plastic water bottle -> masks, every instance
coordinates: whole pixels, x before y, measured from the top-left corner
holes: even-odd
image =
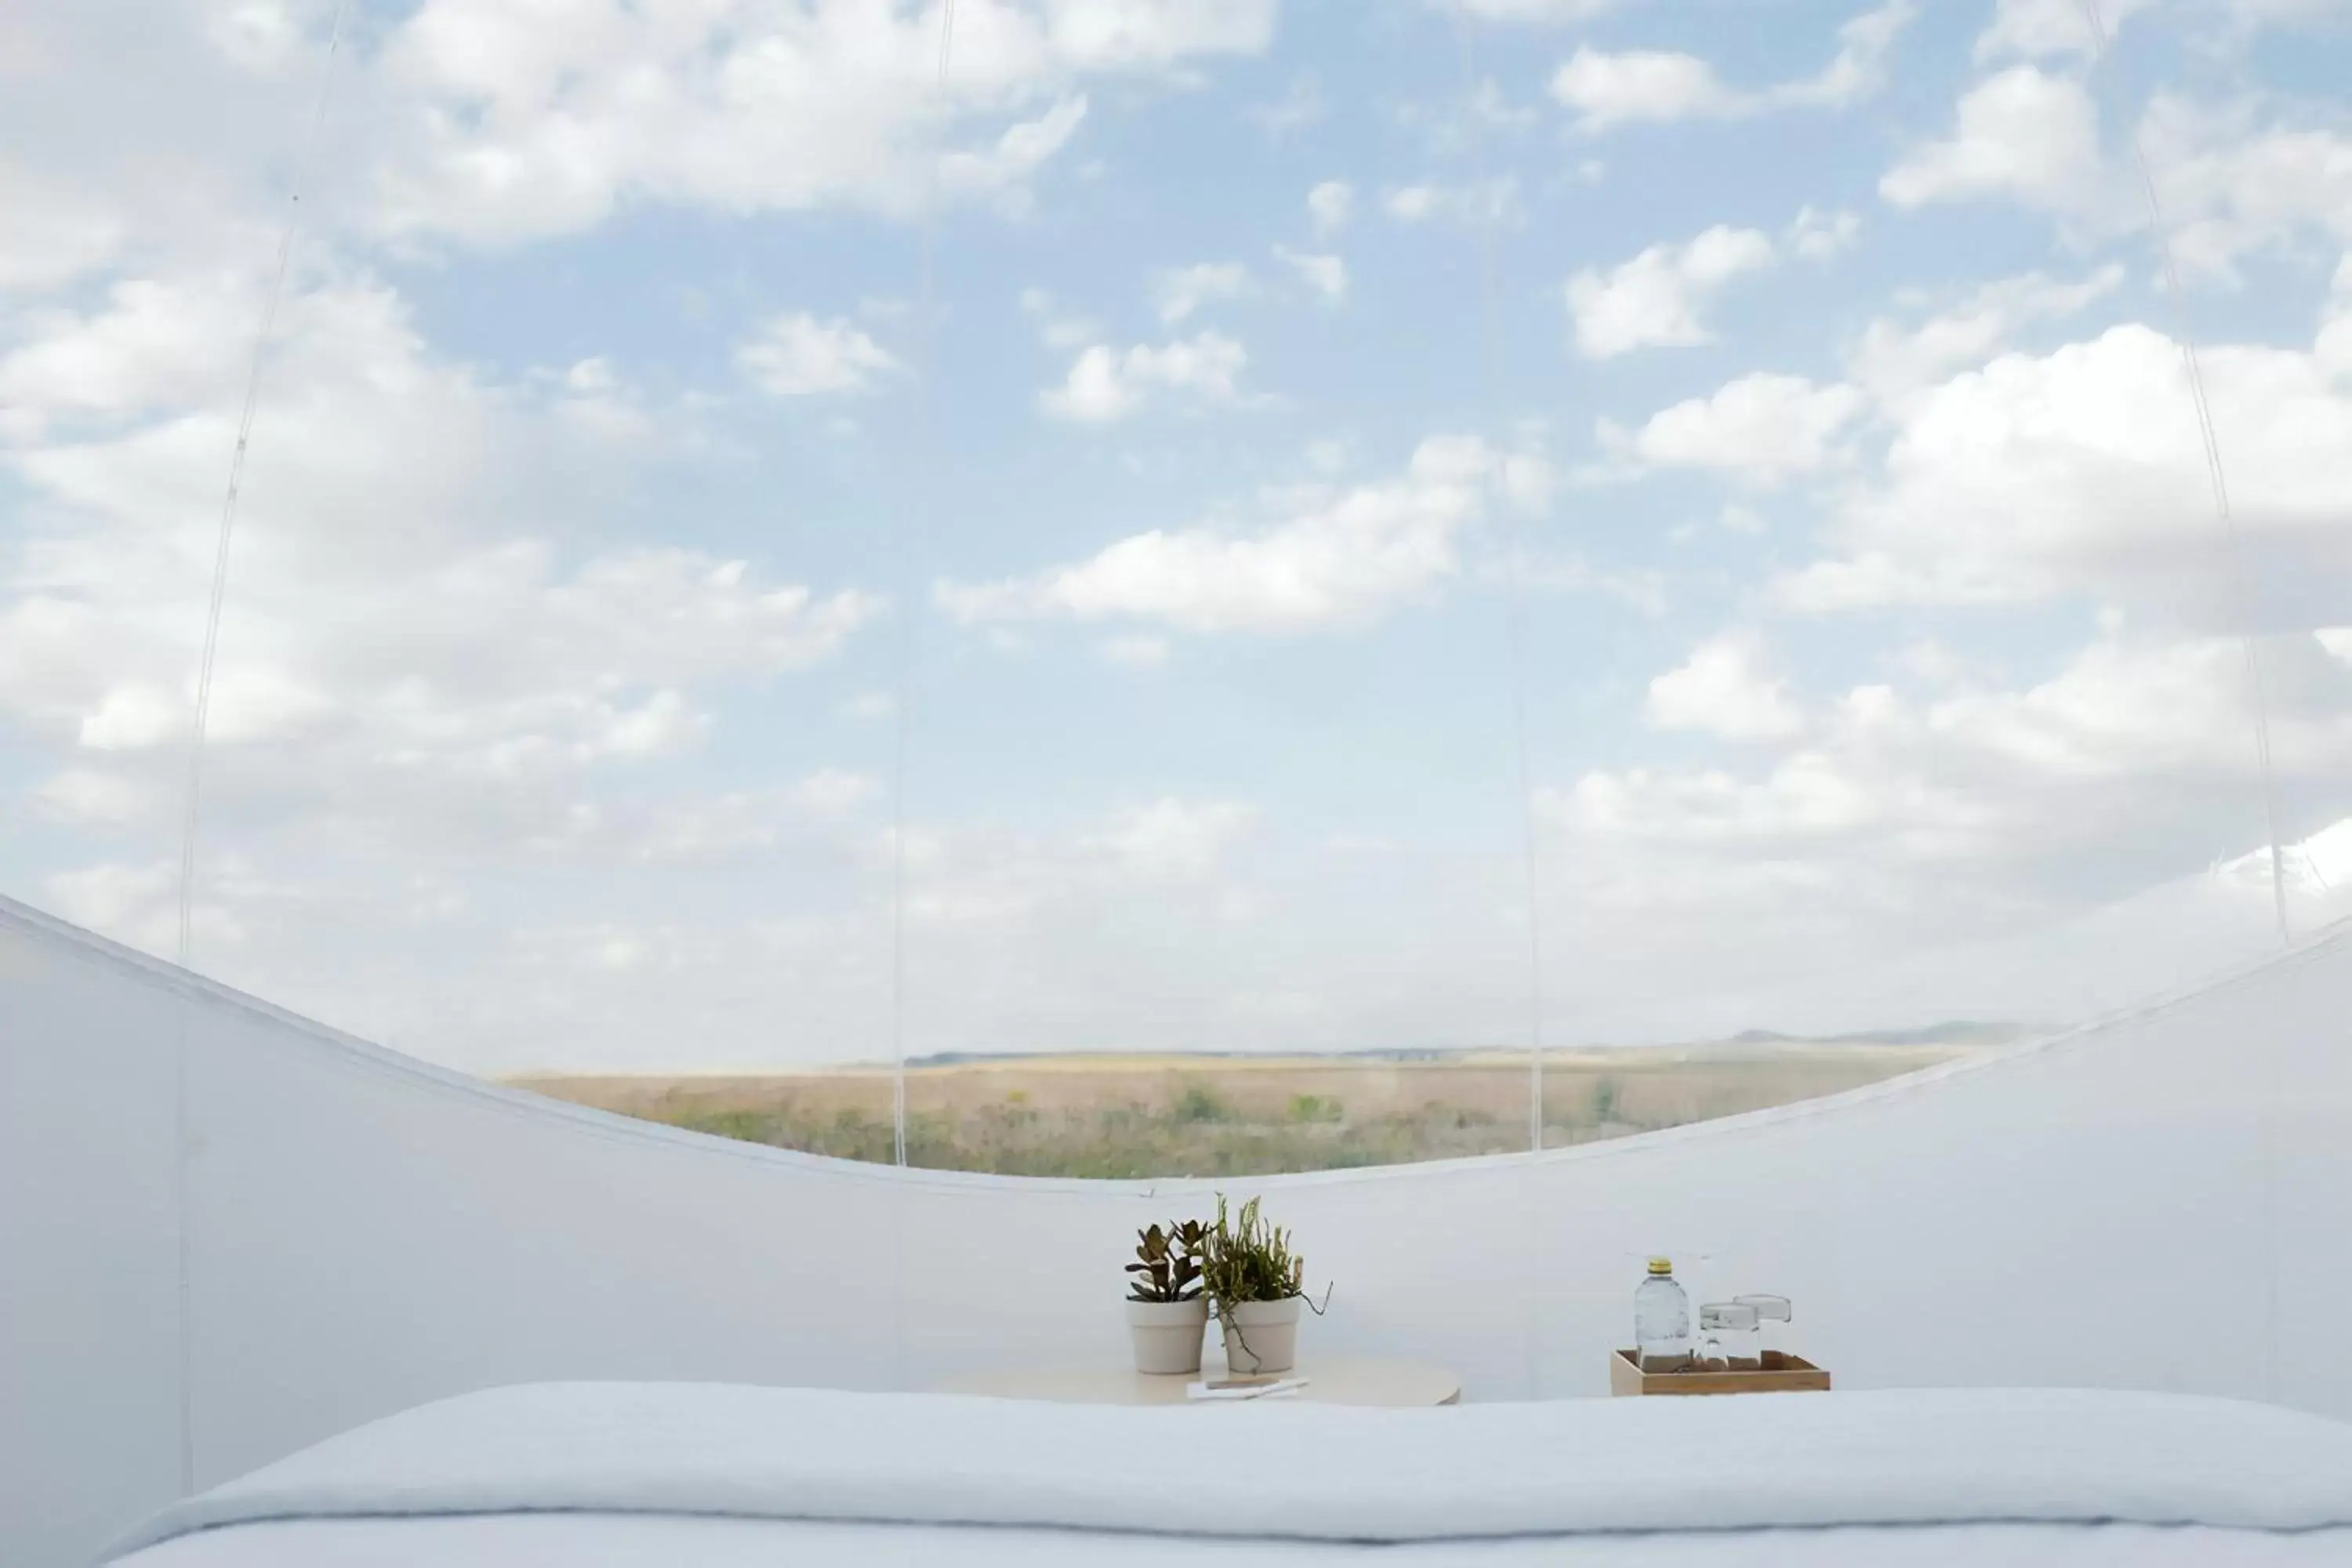
[[[1634,1302],[1637,1351],[1643,1370],[1659,1370],[1679,1364],[1689,1354],[1691,1325],[1689,1300],[1683,1288],[1673,1277],[1671,1259],[1662,1257],[1649,1259],[1647,1279],[1636,1290]]]

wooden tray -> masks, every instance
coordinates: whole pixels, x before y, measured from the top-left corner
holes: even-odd
[[[1646,1373],[1640,1368],[1633,1350],[1613,1351],[1609,1363],[1612,1395],[1705,1395],[1772,1392],[1826,1391],[1832,1387],[1831,1373],[1798,1356],[1769,1352],[1762,1369],[1695,1373],[1688,1372]]]

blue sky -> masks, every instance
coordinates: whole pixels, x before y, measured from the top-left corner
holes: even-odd
[[[264,378],[224,621],[196,910],[197,967],[407,1048],[467,1067],[713,1065],[871,1058],[887,1050],[894,703],[908,706],[906,1041],[920,1050],[1523,1044],[1532,859],[1544,1038],[1554,1045],[1983,1016],[2060,1020],[2240,962],[2277,942],[2245,644],[2256,626],[2294,927],[2315,929],[2352,875],[2352,10],[2326,0],[2103,0],[2115,47],[2095,60],[2081,0],[1927,4],[1162,0],[960,5],[942,87],[938,13],[879,4],[366,1],[352,9]],[[171,945],[187,714],[230,432],[334,8],[321,0],[204,0],[145,8],[37,2],[1,23],[0,448],[0,890],[158,952]],[[2237,513],[2236,593],[2175,340],[2198,342]],[[2134,148],[2146,152],[2183,289],[2165,289]]]

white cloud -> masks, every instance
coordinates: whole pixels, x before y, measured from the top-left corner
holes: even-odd
[[[2352,141],[2332,121],[2315,124],[2257,123],[2251,101],[2209,110],[2170,94],[2159,94],[2149,105],[2138,133],[2150,163],[2161,174],[2172,251],[2184,269],[2234,279],[2234,262],[2248,252],[2291,249],[2294,242],[2315,232],[2336,247],[2352,248]]]
[[[1414,134],[1431,157],[1446,162],[1483,162],[1480,149],[1519,140],[1541,122],[1544,111],[1536,102],[1517,100],[1493,76],[1481,76],[1426,100],[1403,100],[1388,105],[1387,114],[1398,126]]]
[[[1517,178],[1509,175],[1497,175],[1459,185],[1425,183],[1384,189],[1381,199],[1382,210],[1394,221],[1412,225],[1443,219],[1471,224],[1512,224],[1522,217],[1523,205]]]
[[[952,151],[940,156],[939,166],[940,190],[944,196],[990,200],[1007,213],[1025,213],[1030,204],[1029,183],[1074,135],[1087,111],[1087,101],[1083,95],[1063,100],[1033,120],[1018,121],[1005,128],[991,144]]]
[[[126,239],[126,226],[121,215],[89,189],[45,178],[6,156],[0,156],[0,211],[10,215],[0,229],[0,289],[37,289],[62,283],[116,256]]]
[[[1829,260],[1851,247],[1859,232],[1860,218],[1848,212],[1822,213],[1809,205],[1801,208],[1779,242],[1762,231],[1718,224],[1683,244],[1655,244],[1612,269],[1586,268],[1570,277],[1564,289],[1578,352],[1589,358],[1609,358],[1646,347],[1700,345],[1715,341],[1702,316],[1706,309],[1725,288],[1742,276],[1769,268],[1789,254],[1811,262]]]
[[[1436,215],[1443,193],[1434,185],[1421,184],[1401,187],[1392,187],[1383,193],[1382,208],[1394,220],[1410,223],[1423,222]]]
[[[1277,245],[1275,248],[1276,257],[1286,263],[1325,302],[1335,304],[1345,299],[1349,286],[1349,272],[1344,259],[1340,256],[1297,252]]]
[[[1237,263],[1202,263],[1162,271],[1154,281],[1152,292],[1156,310],[1163,324],[1173,326],[1187,321],[1205,305],[1247,298],[1255,286],[1247,268]]]
[[[1307,193],[1306,204],[1313,227],[1318,237],[1328,237],[1345,226],[1352,212],[1354,194],[1352,186],[1344,181],[1330,180],[1319,183]]]
[[[1136,345],[1122,353],[1100,343],[1085,349],[1070,367],[1063,385],[1041,392],[1040,405],[1054,417],[1086,424],[1109,424],[1137,414],[1160,395],[1176,394],[1197,405],[1230,404],[1239,396],[1237,382],[1247,362],[1244,345],[1211,330],[1160,346]]]
[[[1245,117],[1261,127],[1270,138],[1278,139],[1324,120],[1329,111],[1318,79],[1312,71],[1295,76],[1281,100],[1255,106],[1244,112]]]
[[[1604,444],[1643,464],[1711,468],[1767,487],[1824,468],[1839,458],[1838,440],[1863,410],[1863,397],[1854,388],[1841,384],[1819,384],[1798,376],[1756,372],[1728,383],[1708,397],[1690,399],[1659,411],[1632,434],[1604,424],[1601,433]]]
[[[1899,206],[1913,207],[1937,202],[2001,196],[2051,211],[2075,211],[2100,195],[2102,164],[2095,107],[2081,81],[2020,64],[1971,88],[1958,101],[1954,132],[1948,139],[1916,149],[1884,176],[1879,187],[1885,199]]]
[[[43,815],[53,820],[77,824],[124,825],[150,818],[159,805],[152,782],[92,766],[70,764],[42,782],[33,792],[33,799]],[[173,716],[184,722],[184,713]]]
[[[1832,532],[1836,553],[1776,585],[1784,603],[1808,611],[1901,603],[2022,603],[2074,592],[2154,595],[2177,611],[2211,620],[2222,545],[2199,433],[2176,344],[2143,325],[2124,325],[2042,355],[2007,353],[1905,401],[1880,480],[1843,502]],[[2352,391],[2316,353],[2242,345],[2213,345],[2200,353],[2209,396],[2222,438],[2239,538],[2312,591],[2352,577],[2344,524],[2352,487]]]
[[[1168,663],[1173,652],[1166,637],[1150,635],[1136,634],[1115,637],[1105,640],[1100,650],[1103,658],[1110,663],[1129,668],[1157,668]]]
[[[570,391],[590,396],[598,396],[620,391],[620,380],[608,361],[600,355],[577,361],[563,373],[562,383]]]
[[[1514,553],[1492,552],[1477,565],[1474,578],[1480,585],[1506,595],[1520,592],[1609,597],[1643,616],[1654,618],[1664,615],[1671,605],[1666,574],[1650,568],[1615,568],[1598,565],[1583,552],[1528,549],[1523,545]]]
[[[2348,253],[2335,272],[2330,301],[2323,318],[2315,346],[2315,362],[2322,374],[2340,383],[2352,383],[2352,253]]]
[[[1112,921],[1127,928],[1157,925],[1163,937],[1187,935],[1190,921],[1205,913],[1219,920],[1235,889],[1232,856],[1257,828],[1262,814],[1244,801],[1170,796],[1119,807],[1059,834],[1013,833],[984,826],[937,824],[914,826],[907,835],[908,914],[935,958],[996,975],[996,981],[966,989],[969,1002],[1002,1002],[1004,952],[1017,952],[1044,976],[1048,992],[1022,998],[1052,1008],[1097,1005],[1092,998],[1107,967],[1129,973],[1134,963],[1085,940],[1079,932],[1099,932]],[[1136,906],[1139,893],[1150,893],[1148,910]]]
[[[1682,245],[1655,245],[1607,272],[1589,268],[1574,275],[1564,287],[1579,353],[1589,358],[1613,357],[1643,347],[1695,345],[1713,341],[1698,313],[1716,293],[1738,276],[1771,266],[1776,255],[1772,240],[1759,231],[1717,225]]]
[[[2169,247],[2184,271],[2236,281],[2236,261],[2249,252],[2286,251],[2314,234],[2338,247],[2352,247],[2352,141],[2333,119],[2301,110],[2294,100],[2242,95],[2211,103],[2161,90],[2151,98],[2135,133],[2151,168],[2158,171]],[[1912,150],[1880,180],[1881,195],[1899,207],[1971,199],[2011,199],[2062,219],[2074,236],[2095,239],[2145,228],[2148,214],[2128,156],[2108,161],[2102,152],[2096,108],[2083,79],[2028,64],[2011,67],[1973,86],[1959,100],[1952,134]]]
[[[145,865],[101,864],[50,875],[43,887],[53,908],[65,919],[154,950],[163,950],[174,938],[165,904],[175,898],[177,867],[163,860]],[[216,939],[223,934],[215,910],[212,928],[201,933]]]
[[[767,320],[736,350],[736,363],[744,374],[770,395],[793,397],[869,391],[877,375],[900,369],[899,362],[853,324],[841,319],[823,322],[806,312],[779,314]]]
[[[288,300],[286,335],[242,500],[232,596],[215,679],[207,779],[209,807],[258,867],[269,847],[331,844],[359,860],[387,846],[417,862],[501,854],[597,816],[600,777],[698,744],[715,721],[700,693],[717,681],[802,669],[831,658],[877,608],[866,596],[764,581],[752,564],[677,546],[570,547],[516,529],[512,516],[589,517],[646,448],[611,377],[551,376],[499,386],[427,354],[388,291],[356,286],[302,291]],[[53,400],[104,409],[103,428],[9,451],[12,476],[40,500],[40,517],[0,553],[0,717],[69,763],[53,777],[46,799],[85,818],[140,808],[133,836],[156,834],[176,788],[236,399],[232,389],[190,383],[170,331],[147,332],[155,300],[121,290],[87,319],[50,318],[32,363],[60,368]],[[194,402],[151,413],[174,387]]]
[[[1099,339],[1100,328],[1097,321],[1061,310],[1046,290],[1034,287],[1025,289],[1018,298],[1022,312],[1037,321],[1041,339],[1047,347],[1061,353],[1083,347]]]
[[[1046,619],[1150,621],[1191,633],[1293,633],[1362,626],[1428,594],[1460,572],[1459,535],[1500,500],[1523,507],[1541,504],[1542,479],[1527,458],[1502,457],[1477,438],[1448,435],[1424,440],[1399,477],[1339,489],[1313,486],[1285,496],[1283,513],[1260,531],[1240,535],[1202,527],[1144,532],[1123,538],[1087,560],[1020,578],[979,584],[941,584],[934,597],[950,615],[968,624]]]
[[[80,717],[74,731],[77,743],[84,749],[103,752],[142,750],[184,740],[192,723],[190,701],[163,686],[132,682],[108,687],[93,707]]]
[[[547,546],[523,542],[425,562],[388,580],[380,563],[355,563],[365,580],[341,580],[281,559],[258,541],[248,566],[237,647],[222,653],[209,734],[215,746],[363,739],[404,752],[413,763],[467,768],[667,751],[697,731],[677,684],[733,673],[798,668],[827,658],[872,610],[856,595],[819,600],[803,589],[760,587],[743,564],[669,549],[602,554],[561,572]],[[186,637],[166,635],[175,574],[162,561],[132,561],[101,576],[97,560],[58,548],[46,556],[49,568],[77,570],[83,588],[74,599],[34,594],[0,612],[0,705],[38,726],[70,732],[79,748],[113,752],[175,747],[186,735]],[[331,626],[302,614],[303,591],[338,607]]]
[[[379,888],[318,889],[269,879],[232,853],[215,855],[197,911],[200,954],[240,979],[264,974],[271,993],[403,1046],[485,1069],[741,1066],[873,1057],[878,1039],[875,1003],[887,969],[880,921],[777,903],[746,906],[744,886],[717,909],[692,895],[745,867],[755,883],[867,896],[887,883],[890,837],[872,820],[873,781],[824,773],[778,789],[739,792],[598,824],[587,842],[620,859],[604,871],[635,889],[656,875],[686,895],[581,908],[576,867],[551,887],[527,883],[528,864],[500,889],[529,888],[543,900],[526,911],[474,906],[430,876]],[[982,822],[919,821],[907,831],[906,921],[921,943],[920,984],[908,988],[908,1030],[926,1049],[969,1048],[1005,1036],[1075,1048],[1112,1037],[1174,1047],[1207,1016],[1221,1020],[1247,966],[1256,868],[1243,853],[1260,826],[1258,808],[1238,798],[1150,795],[1049,831],[1018,832]],[[43,901],[75,919],[169,945],[175,861],[99,864],[48,879]],[[463,978],[443,963],[418,986],[415,968],[386,958],[420,939],[465,942]],[[350,963],[320,964],[319,935],[366,920],[386,938]],[[692,1055],[647,1058],[646,1046],[682,1028],[693,1034]],[[1182,1019],[1134,1020],[1132,1000],[1144,994]],[[1172,950],[1194,960],[1171,969]]]
[[[608,852],[641,863],[675,864],[721,859],[751,851],[778,849],[796,838],[823,834],[830,824],[851,817],[882,797],[882,783],[869,775],[835,768],[824,769],[780,788],[733,791],[698,798],[665,801],[645,810],[607,810],[596,821],[580,824],[580,837]]]
[[[1833,836],[1855,836],[1885,823],[1885,809],[1875,791],[1816,752],[1802,752],[1781,763],[1759,781],[1743,780],[1721,771],[1671,773],[1640,769],[1587,773],[1570,791],[1541,796],[1541,804],[1565,831],[1583,839],[1610,841],[1621,849],[1631,841],[1686,851],[1703,846],[1720,853],[1727,846],[1748,850],[1747,860],[1767,847],[1780,848],[1789,860],[1802,862],[1797,845]]]
[[[1155,877],[1198,877],[1214,870],[1224,856],[1255,824],[1259,812],[1246,804],[1225,801],[1192,801],[1166,797],[1120,812],[1086,840],[1087,847],[1105,853],[1122,865]]]
[[[1780,84],[1765,91],[1766,107],[1844,108],[1875,95],[1885,84],[1885,60],[1899,35],[1919,13],[1916,0],[1888,0],[1874,9],[1858,15],[1839,27],[1839,50],[1822,69],[1812,77]]]
[[[935,170],[948,197],[1022,205],[1027,184],[1069,139],[1085,112],[1086,79],[1169,75],[1216,56],[1260,54],[1272,36],[1273,0],[983,6],[960,15],[945,89],[937,83],[939,22],[933,11],[830,5],[777,10],[745,0],[717,0],[687,12],[642,9],[617,0],[577,0],[556,26],[532,0],[430,0],[394,26],[376,54],[380,88],[406,111],[384,117],[374,162],[379,220],[392,233],[445,234],[478,243],[500,243],[583,229],[634,201],[677,201],[736,213],[850,205],[904,216],[920,209]]]
[[[1202,55],[1262,53],[1271,39],[1277,7],[1269,0],[1058,0],[1045,6],[1037,21],[1054,55],[1083,68],[1162,71]],[[959,44],[964,42],[968,17],[958,16]],[[1008,48],[1026,42],[1016,37],[1006,39]]]
[[[665,910],[707,900],[752,847],[801,886],[835,885],[873,784],[852,768],[819,766],[784,786],[702,795],[677,762],[729,729],[728,688],[776,682],[834,659],[879,608],[862,593],[824,593],[686,543],[632,541],[614,500],[695,437],[692,414],[646,403],[597,355],[500,380],[427,351],[394,294],[376,286],[298,275],[285,304],[242,499],[213,700],[195,916],[198,963],[227,981],[378,1037],[492,1063],[549,1041],[545,977],[518,967],[509,944],[549,912],[641,899],[638,868],[697,858],[711,869],[661,885]],[[189,329],[224,313],[251,325],[251,288],[199,275],[128,284],[91,299],[84,315],[47,311],[6,373],[47,427],[7,436],[0,461],[25,501],[0,539],[0,724],[41,760],[13,806],[70,827],[10,848],[19,891],[120,938],[168,952],[173,942],[184,742],[245,343],[231,344],[224,374]],[[676,944],[638,941],[634,976],[656,973]],[[573,1039],[625,1041],[611,1019],[590,1016]]]
[[[1881,400],[1895,400],[1945,379],[1953,372],[1984,365],[2029,324],[2073,316],[2121,286],[2126,274],[2120,265],[2109,264],[2077,282],[2063,282],[2037,272],[1986,283],[1924,320],[1912,324],[1884,317],[1872,321],[1848,356],[1848,375]]]
[[[1851,211],[1821,212],[1806,205],[1791,222],[1786,237],[1789,247],[1796,256],[1808,260],[1826,260],[1851,249],[1860,233],[1861,218]]]
[[[1727,85],[1711,63],[1686,53],[1654,51],[1603,52],[1584,45],[1555,72],[1549,86],[1553,98],[1577,113],[1579,128],[1595,133],[1628,124],[1737,119],[1789,108],[1843,108],[1875,93],[1885,85],[1885,59],[1901,31],[1917,13],[1914,0],[1893,0],[1854,17],[1839,28],[1839,51],[1820,72],[1754,90]]]
[[[1341,474],[1353,466],[1356,458],[1355,442],[1348,437],[1333,437],[1309,442],[1303,454],[1307,468],[1317,474],[1327,478]]]
[[[323,49],[324,15],[306,5],[300,18],[311,30],[296,55],[268,68],[236,57],[224,32],[225,5],[171,4],[144,10],[131,47],[118,25],[89,8],[52,0],[19,0],[0,9],[0,286],[13,301],[85,279],[118,281],[128,269],[192,278],[243,267],[269,255],[280,219],[291,126],[300,121]],[[190,116],[202,116],[201,130],[189,131]]]
[[[107,424],[188,402],[228,397],[261,302],[243,279],[210,278],[199,279],[127,279],[110,287],[101,307],[81,315],[61,310],[29,311],[20,320],[21,340],[0,358],[0,435],[36,439],[55,421],[83,419]]]
[[[1975,42],[1974,56],[1980,62],[2010,58],[2035,59],[2059,56],[2089,58],[2096,54],[2096,42],[2082,0],[1999,0],[1993,17]],[[2149,8],[2155,0],[2100,0],[2099,14],[2110,38],[2133,16]]]
[[[1584,45],[1555,72],[1549,86],[1553,98],[1578,113],[1580,127],[1595,132],[1626,124],[1727,117],[1738,112],[1744,100],[1723,83],[1711,64],[1688,54],[1654,51],[1601,52]]]
[[[1595,770],[1538,794],[1557,922],[1588,965],[1604,950],[1633,1022],[1664,1028],[1644,1005],[1664,986],[1721,1003],[1716,1028],[1755,1020],[1760,995],[1819,1013],[1827,996],[1915,958],[1927,967],[1871,989],[1860,1015],[1935,1018],[1979,1010],[2110,1005],[2189,973],[2272,945],[2266,868],[2227,860],[2263,832],[2243,661],[2234,639],[2147,640],[2110,633],[2018,687],[1973,681],[1929,700],[1885,685],[1854,686],[1761,761]],[[2352,763],[2352,675],[2305,640],[2273,643],[2265,655],[2283,694],[2273,715],[2277,765],[2291,789]],[[2108,914],[2073,936],[2068,925],[2143,892],[2158,902],[2129,923],[2140,942],[2120,956]],[[1957,945],[1994,941],[2065,953],[2037,993],[2016,983],[2019,953]],[[2216,879],[2191,911],[2174,889]],[[2323,833],[2314,842],[2331,858],[2338,839]]]
[[[1559,25],[1591,20],[1613,8],[1620,0],[1444,0],[1451,8],[1483,20],[1496,23]]]
[[[1653,728],[1699,731],[1734,742],[1785,741],[1803,732],[1806,721],[1799,706],[1789,695],[1786,679],[1768,668],[1762,641],[1752,633],[1734,632],[1713,638],[1695,648],[1684,665],[1653,679],[1647,689],[1643,718]]]
[[[1944,700],[1932,715],[1940,729],[1998,759],[2049,777],[2087,783],[2125,781],[2187,771],[2242,773],[2252,724],[2243,649],[2226,637],[2150,644],[2109,636],[2081,650],[2056,678],[2022,693],[1966,693]],[[2340,748],[2347,716],[2337,711],[2326,716],[2285,712],[2274,741],[2289,771],[2299,771],[2315,742],[2326,755]],[[2319,719],[2320,733],[2305,731],[2305,719]]]

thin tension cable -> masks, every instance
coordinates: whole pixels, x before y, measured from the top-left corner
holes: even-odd
[[[1523,542],[1524,523],[1515,519],[1508,524],[1506,560],[1507,636],[1512,730],[1526,905],[1528,978],[1527,1022],[1529,1068],[1528,1148],[1535,1152],[1543,1149],[1543,1058],[1545,1023],[1538,828],[1532,796],[1532,773],[1528,735]],[[1486,206],[1478,213],[1480,282],[1481,286],[1479,386],[1486,417],[1492,417],[1499,345],[1499,313],[1494,212]],[[1475,85],[1466,19],[1461,7],[1454,9],[1456,50],[1465,104],[1475,114]],[[1485,137],[1473,126],[1474,193],[1480,203],[1489,202]]]
[[[1533,804],[1528,717],[1528,687],[1522,551],[1525,522],[1515,516],[1508,521],[1506,558],[1507,640],[1513,743],[1527,921],[1528,1078],[1528,1150],[1532,1155],[1543,1150],[1545,1007],[1537,822]],[[1475,120],[1470,132],[1473,151],[1474,198],[1478,204],[1480,298],[1478,378],[1482,419],[1493,420],[1500,346],[1496,228],[1484,132],[1476,123],[1476,86],[1467,18],[1462,6],[1453,8],[1457,60],[1465,110]],[[1522,1344],[1529,1395],[1541,1397],[1541,1362],[1537,1318],[1542,1290],[1537,1248],[1526,1248]],[[1521,1183],[1520,1194],[1531,1229],[1538,1220],[1536,1173],[1531,1163]]]
[[[2254,712],[2255,739],[2269,845],[2274,912],[2283,945],[2292,945],[2292,932],[2284,889],[2284,858],[2264,680],[2252,611],[2252,593],[2247,579],[2221,447],[2189,320],[2189,301],[2177,264],[2171,236],[2142,138],[2135,126],[2129,138],[2160,261],[2163,279],[2175,310],[2178,340],[2199,427],[2215,510],[2224,535],[2231,617],[2238,625]],[[2111,37],[2096,0],[2079,0],[2094,40],[2093,73],[2104,70],[2109,58]]]
[[[898,541],[899,552],[897,658],[893,708],[893,738],[890,927],[890,1041],[893,1063],[894,1161],[901,1168],[908,1163],[905,1075],[905,904],[907,812],[915,602],[915,566],[908,509],[902,509]],[[916,447],[928,455],[935,443],[935,425],[929,384],[934,333],[937,212],[940,195],[940,160],[934,156],[924,207],[919,238],[918,339],[912,365],[917,412]],[[934,98],[944,104],[950,60],[955,11],[955,0],[943,0],[934,85]]]
[[[350,0],[339,0],[332,19],[316,100],[289,194],[288,209],[262,317],[256,332],[220,519],[190,730],[178,883],[174,962],[184,970],[192,958],[193,908],[201,813],[202,765],[236,516],[268,342],[272,335],[299,225],[301,193],[309,181],[330,99]],[[179,1397],[178,1470],[183,1495],[194,1491],[193,1379],[194,1356],[190,1177],[191,1153],[188,995],[183,994],[177,1010],[174,1073],[175,1184]]]
[[[192,910],[201,802],[201,769],[236,517],[268,345],[274,330],[300,218],[301,192],[309,178],[329,101],[349,0],[340,0],[332,22],[316,102],[289,199],[289,207],[263,314],[254,340],[226,489],[219,521],[205,629],[196,682],[185,788],[174,961],[185,968],[192,952]]]
[[[2179,344],[2199,424],[2216,510],[2223,530],[2232,617],[2238,622],[2254,710],[2257,747],[2268,834],[2274,911],[2284,946],[2293,946],[2284,889],[2284,863],[2267,713],[2267,700],[2252,612],[2252,595],[2246,577],[2218,437],[2189,324],[2189,310],[2159,196],[2144,144],[2135,126],[2130,140],[2162,267],[2167,290],[2174,304]],[[2280,1041],[2273,1031],[2265,1048],[2266,1090],[2263,1105],[2260,1149],[2260,1184],[2268,1236],[2263,1305],[2264,1386],[2270,1397],[2278,1397],[2280,1361],[2278,1341],[2280,1297],[2278,1215],[2277,1128],[2281,1092]],[[2109,57],[2110,37],[2096,0],[2081,0],[2081,8],[2094,38],[2093,72],[2105,68]]]

